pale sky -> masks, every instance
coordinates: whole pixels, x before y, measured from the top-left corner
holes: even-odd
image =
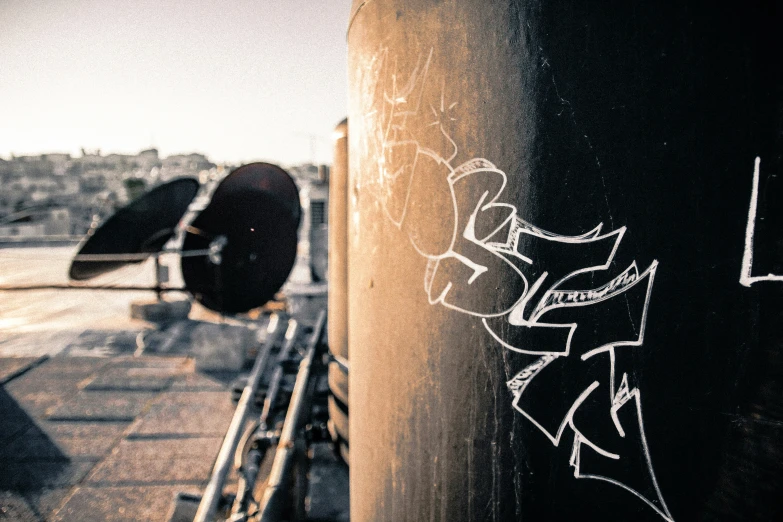
[[[199,151],[214,161],[239,163],[259,159],[288,164],[310,161],[313,140],[318,163],[331,163],[331,133],[346,113],[346,31],[351,1],[347,0],[141,0],[0,0],[0,157],[47,152],[67,152],[79,156],[81,147],[103,153],[134,153],[154,145],[164,155]]]

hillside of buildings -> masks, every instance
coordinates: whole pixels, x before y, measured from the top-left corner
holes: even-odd
[[[0,158],[0,237],[82,236],[94,220],[101,220],[140,194],[158,184],[179,176],[199,177],[203,180],[217,171],[217,166],[204,155],[196,153],[173,155],[161,158],[155,148],[134,155],[116,154],[101,155],[100,151],[90,152],[82,150],[81,157],[73,157],[69,154],[53,153],[30,156],[14,156],[8,160]]]
[[[51,153],[29,156],[15,156],[8,160],[0,158],[0,238],[39,238],[49,236],[82,237],[93,223],[99,223],[130,201],[159,184],[181,176],[196,177],[201,183],[220,178],[231,170],[232,166],[217,165],[200,153],[180,154],[161,157],[154,147],[134,155],[116,154],[101,155],[99,151],[92,152],[82,151],[80,158],[62,153]],[[314,218],[317,225],[325,223],[325,192],[328,181],[328,165],[303,164],[286,167],[305,196],[320,201],[314,205]]]

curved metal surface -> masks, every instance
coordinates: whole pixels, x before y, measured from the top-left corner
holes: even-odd
[[[185,235],[183,250],[213,250],[211,255],[184,257],[180,260],[185,285],[198,302],[215,311],[228,314],[244,312],[262,305],[272,298],[286,280],[294,264],[297,248],[297,233],[301,212],[297,187],[290,175],[278,166],[266,163],[252,163],[238,168],[228,175],[216,189],[208,206],[194,220]]]
[[[752,0],[739,6],[641,1],[590,3],[579,1],[375,0],[358,9],[349,34],[349,315],[351,429],[351,518],[355,520],[782,520],[783,512],[783,260],[779,177],[783,171],[783,84],[780,80],[783,49],[776,37],[783,12],[772,3]]]
[[[177,178],[154,188],[118,211],[97,227],[90,230],[74,259],[69,270],[69,277],[74,280],[87,280],[129,264],[142,262],[152,254],[160,251],[165,244],[174,234],[175,228],[199,190],[199,182],[193,178]],[[108,260],[90,256],[107,255],[140,254],[136,256],[128,256],[124,259]]]
[[[330,428],[333,437],[342,447],[341,453],[347,458],[349,437],[348,422],[348,360],[349,356],[348,341],[348,166],[348,123],[347,118],[335,127],[334,158],[329,180],[329,252],[328,333],[329,349],[334,359],[329,365],[328,375],[331,394],[329,398]]]

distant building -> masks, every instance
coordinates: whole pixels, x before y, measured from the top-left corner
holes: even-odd
[[[187,176],[192,176],[206,170],[207,171],[217,166],[210,162],[204,154],[192,153],[190,154],[181,154],[168,156],[161,161],[161,167],[159,172],[161,180],[165,181],[176,177]]]
[[[300,200],[303,212],[300,236],[302,240],[302,255],[309,259],[311,276],[312,280],[316,282],[326,280],[327,276],[328,244],[328,208],[329,200],[328,167],[324,165],[319,166],[311,165],[303,165],[287,169],[293,174],[300,191]]]
[[[46,234],[46,230],[45,223],[41,222],[24,222],[20,223],[15,223],[0,225],[0,236],[27,237],[39,237]]]
[[[152,149],[143,150],[136,156],[139,167],[149,172],[150,169],[159,165],[160,161],[158,150],[154,148],[150,148]]]
[[[79,189],[81,193],[96,193],[106,189],[106,177],[103,173],[97,172],[99,173],[83,174],[79,181],[80,184]]]
[[[66,153],[49,153],[41,155],[41,159],[51,164],[52,173],[57,176],[64,176],[71,165],[72,161],[70,154]]]
[[[36,163],[41,161],[41,155],[24,155],[20,156],[12,155],[12,161],[26,163]]]
[[[313,182],[328,182],[329,176],[329,165],[318,165],[307,163],[305,164],[286,167],[286,169],[294,178],[298,183]]]
[[[104,166],[104,158],[100,154],[100,149],[97,149],[95,153],[89,153],[83,148],[81,149],[82,155],[77,161],[86,169],[97,168]]]
[[[0,235],[30,236],[43,235],[84,234],[96,214],[105,217],[129,200],[125,181],[141,179],[148,188],[174,177],[187,176],[208,179],[217,175],[216,165],[210,162],[205,155],[196,153],[174,155],[162,159],[154,147],[135,154],[102,154],[100,149],[83,150],[80,156],[73,157],[67,153],[54,152],[35,155],[11,156],[10,160],[0,159],[0,226]],[[22,220],[16,218],[20,213],[27,216]]]
[[[79,193],[79,183],[78,179],[71,177],[61,178],[58,182],[58,195],[73,195]]]
[[[70,210],[67,208],[56,208],[50,210],[48,219],[44,223],[44,230],[46,235],[69,235],[71,232],[71,219]]]
[[[40,157],[41,160],[50,162],[56,165],[65,164],[71,161],[71,156],[67,153],[48,153],[44,154],[41,154]]]
[[[65,207],[50,208],[42,207],[31,207],[13,213],[0,220],[0,236],[20,236],[25,237],[55,235],[67,235],[71,234],[72,227],[70,210]]]
[[[104,157],[105,164],[110,167],[119,170],[131,168],[138,166],[137,157],[138,156],[121,154],[110,154]]]
[[[205,155],[196,153],[189,154],[181,154],[168,156],[161,161],[163,168],[170,168],[174,167],[185,168],[198,171],[208,169],[214,167],[215,165],[209,161]]]

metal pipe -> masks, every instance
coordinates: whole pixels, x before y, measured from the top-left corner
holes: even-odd
[[[350,364],[348,359],[339,356],[331,353],[329,355],[329,361],[334,363],[342,370],[347,374],[350,369]]]
[[[155,291],[158,301],[162,301],[162,294],[161,289],[162,291],[161,271],[160,256],[156,255],[154,256],[155,272]]]
[[[328,304],[328,341],[331,360],[328,370],[328,380],[331,393],[328,399],[328,408],[330,412],[341,412],[336,415],[331,415],[328,424],[330,433],[334,441],[339,444],[342,457],[347,461],[348,457],[349,426],[347,410],[349,402],[349,347],[348,342],[349,320],[348,282],[349,278],[348,237],[348,203],[349,199],[348,180],[349,167],[348,134],[349,134],[347,117],[337,125],[333,134],[334,142],[334,159],[329,181],[330,198],[329,205],[329,281]]]
[[[213,519],[221,496],[225,478],[231,466],[232,460],[245,420],[249,408],[254,398],[273,346],[277,343],[282,320],[277,314],[272,314],[269,322],[267,339],[258,354],[246,385],[239,400],[236,410],[215,463],[211,477],[202,497],[194,522],[205,522]]]
[[[259,423],[259,429],[264,430],[268,429],[268,421],[278,396],[282,379],[284,375],[283,365],[290,355],[295,345],[298,323],[292,319],[293,329],[289,327],[286,337],[286,342],[283,348],[279,353],[277,363],[273,375],[270,380],[260,418]]]
[[[73,257],[73,261],[88,262],[127,261],[128,262],[139,261],[143,261],[151,257],[158,257],[163,254],[177,254],[181,257],[189,257],[208,256],[210,253],[210,249],[195,249],[193,250],[185,250],[181,251],[173,250],[165,250],[157,252],[125,253],[93,254],[78,254]]]
[[[345,359],[349,358],[348,339],[348,232],[348,123],[346,118],[334,130],[334,160],[329,179],[329,230],[328,235],[329,251],[328,336],[330,352]]]
[[[319,314],[315,327],[300,365],[297,377],[275,456],[261,504],[260,522],[271,522],[280,520],[283,507],[284,486],[291,469],[296,451],[295,437],[300,425],[303,407],[306,403],[307,395],[306,391],[310,382],[310,372],[326,321],[326,313],[323,309]]]
[[[39,285],[0,286],[0,291],[23,291],[46,290],[86,290],[131,291],[178,292],[188,292],[187,288],[183,287],[133,286],[134,285],[98,286],[90,286],[66,284],[43,284]]]
[[[237,447],[235,459],[235,466],[243,471],[239,485],[237,496],[232,508],[232,515],[235,515],[246,509],[245,503],[248,498],[248,493],[253,489],[260,464],[269,448],[275,442],[266,431],[270,414],[277,400],[280,388],[280,383],[284,375],[283,364],[290,356],[296,342],[299,324],[296,320],[290,320],[288,328],[285,335],[286,341],[278,356],[274,372],[268,383],[266,396],[260,417],[243,438],[242,444]],[[254,448],[245,455],[245,447],[257,443],[262,440],[264,444],[262,450]],[[259,438],[254,435],[259,432],[265,433],[263,437]]]
[[[143,261],[151,257],[158,257],[151,253],[114,253],[112,254],[78,254],[73,257],[73,261],[86,262],[91,262],[124,261],[128,262],[139,261]]]
[[[250,450],[246,458],[242,475],[240,475],[238,482],[237,494],[229,518],[230,522],[242,522],[247,520],[248,516],[247,512],[248,510],[247,506],[248,500],[252,500],[250,493],[254,488],[266,448],[263,453],[255,448]]]

